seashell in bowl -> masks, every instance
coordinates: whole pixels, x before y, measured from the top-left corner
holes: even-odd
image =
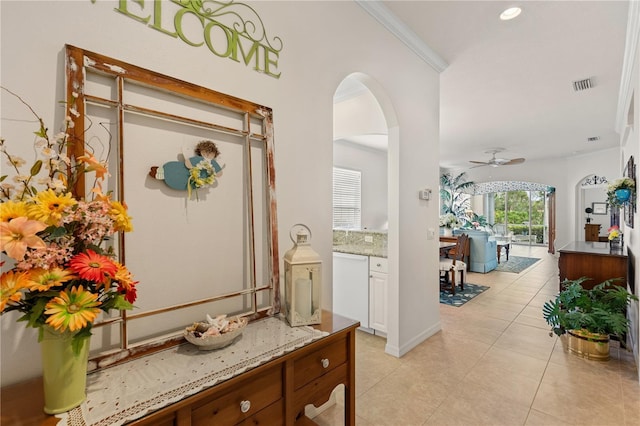
[[[184,332],[184,336],[187,341],[195,345],[201,350],[211,350],[223,348],[233,343],[237,337],[241,335],[248,322],[247,318],[243,317],[238,317],[234,319],[226,319],[226,315],[222,315],[213,320],[207,315],[207,322],[198,322],[186,328]]]

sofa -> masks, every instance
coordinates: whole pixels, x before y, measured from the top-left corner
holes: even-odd
[[[463,233],[467,234],[470,238],[470,252],[469,261],[470,265],[469,270],[473,272],[486,273],[496,269],[497,265],[497,244],[494,237],[487,231],[468,229],[455,229],[453,235],[459,235]]]

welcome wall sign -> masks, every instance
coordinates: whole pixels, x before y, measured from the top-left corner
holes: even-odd
[[[257,71],[278,79],[282,73],[278,70],[279,53],[284,45],[280,37],[273,37],[270,41],[261,18],[253,8],[243,3],[236,3],[232,0],[227,2],[210,0],[120,0],[118,6],[114,10],[165,34],[181,40],[188,45],[196,47],[206,46],[210,52],[219,57],[241,62]],[[91,0],[93,4],[97,0]]]

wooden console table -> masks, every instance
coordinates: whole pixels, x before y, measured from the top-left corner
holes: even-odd
[[[100,425],[120,424],[166,426],[277,424],[288,425],[315,424],[303,414],[307,404],[318,406],[328,401],[332,391],[339,384],[345,384],[344,425],[355,426],[355,331],[359,323],[325,311],[319,326],[292,329],[281,319],[272,317],[250,323],[240,340],[229,347],[216,351],[196,351],[189,343],[89,374],[87,406],[93,400],[94,407],[77,408],[68,413],[67,424]],[[43,414],[42,382],[39,378],[1,389],[1,412],[0,423],[18,426],[54,426],[60,419]],[[171,376],[189,376],[195,366],[204,366],[208,374],[176,389],[162,389],[174,399],[161,406],[154,405],[166,395],[156,396],[150,390],[159,379],[148,374],[156,364],[159,376],[168,372],[161,364],[172,357],[179,361],[168,371]],[[255,357],[234,364],[234,352],[245,354],[248,347],[264,346],[264,353],[257,366],[252,365]],[[137,393],[120,395],[119,387],[139,370],[144,382],[134,384],[129,388],[140,389]],[[102,410],[101,419],[76,419],[81,411]],[[211,377],[221,377],[219,383],[200,389],[195,385],[208,379],[207,375]],[[294,337],[273,338],[265,332],[268,327],[270,333],[279,328],[287,335],[298,334]],[[304,344],[298,335],[306,331],[311,337]],[[124,401],[137,403],[129,408],[121,406]],[[215,365],[226,362],[228,366],[217,371]],[[97,407],[102,392],[107,400]],[[140,406],[149,407],[143,412],[135,413]]]
[[[574,280],[583,277],[587,277],[592,278],[582,283],[583,287],[589,289],[602,282],[608,279],[617,278],[623,278],[618,284],[626,287],[627,283],[628,259],[626,248],[619,250],[612,251],[609,246],[609,243],[599,242],[587,242],[575,241],[563,247],[559,250],[559,264],[560,290],[562,290],[562,283],[565,279]]]

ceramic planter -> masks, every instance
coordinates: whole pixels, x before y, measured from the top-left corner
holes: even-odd
[[[626,202],[630,199],[631,192],[629,189],[623,188],[624,189],[619,189],[615,190],[615,194],[617,199],[622,203]]]
[[[62,334],[45,327],[43,339],[41,345],[43,368],[44,402],[44,411],[48,414],[56,414],[68,411],[80,405],[86,398],[86,379],[89,344],[89,337],[82,339],[80,349],[77,353],[72,346],[72,334],[68,333]]]

